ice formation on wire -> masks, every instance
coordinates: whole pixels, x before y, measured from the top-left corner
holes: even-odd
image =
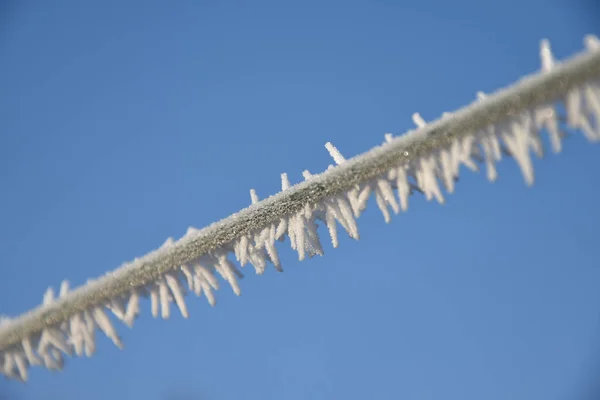
[[[47,327],[38,333],[0,350],[0,372],[7,377],[27,380],[29,366],[41,365],[51,370],[63,368],[65,355],[91,356],[96,350],[95,332],[99,329],[119,348],[123,346],[109,313],[131,328],[141,311],[140,299],[149,297],[152,316],[170,318],[172,302],[185,319],[189,316],[184,297],[191,292],[199,296],[205,296],[210,305],[215,305],[215,291],[220,287],[218,275],[229,284],[236,295],[240,294],[239,281],[243,276],[238,266],[252,265],[257,274],[263,274],[268,264],[272,264],[278,271],[283,271],[275,242],[283,242],[287,238],[300,260],[323,254],[323,248],[318,230],[319,223],[327,228],[333,248],[338,246],[338,224],[353,238],[359,239],[357,219],[365,209],[369,198],[373,195],[385,221],[389,223],[392,215],[407,210],[409,196],[416,192],[422,193],[427,200],[445,201],[443,191],[453,193],[461,165],[477,172],[481,165],[485,168],[487,179],[493,182],[497,177],[496,163],[506,154],[515,159],[528,186],[534,181],[531,153],[542,157],[543,149],[540,133],[547,132],[552,149],[556,154],[562,150],[561,141],[565,135],[555,104],[545,104],[528,110],[471,134],[462,135],[407,162],[400,162],[381,175],[357,184],[345,192],[326,197],[315,204],[305,204],[301,210],[265,227],[238,236],[230,242],[173,271],[166,272],[155,281],[142,287],[135,287],[103,304],[99,304],[70,316],[66,321]],[[569,90],[561,99],[566,111],[566,126],[582,132],[589,141],[600,141],[600,78]],[[557,64],[552,55],[548,41],[542,40],[540,53],[542,74],[551,71]],[[328,142],[325,146],[337,166],[348,162],[335,146]],[[589,35],[584,41],[589,52],[600,52],[600,40]],[[43,305],[51,304],[57,300],[53,289],[49,288],[43,298]],[[0,315],[0,332],[10,328],[15,321]],[[69,296],[69,284],[65,280],[59,289],[58,298]],[[415,113],[412,119],[417,128],[424,128],[427,124],[419,114]],[[282,191],[290,190],[291,184],[286,173],[281,175]],[[258,194],[252,189],[249,196],[252,204],[259,203]],[[165,249],[176,244],[170,237],[160,248]],[[307,182],[315,177],[308,171],[303,171],[303,177]],[[385,143],[395,141],[391,134],[385,134]],[[185,236],[192,235],[198,231],[190,226]],[[477,93],[480,100],[485,98],[484,93]],[[441,119],[451,116],[446,113]]]

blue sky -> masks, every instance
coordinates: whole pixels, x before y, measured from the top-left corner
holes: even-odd
[[[180,237],[189,225],[202,227],[248,205],[250,187],[264,197],[279,190],[279,174],[287,171],[293,183],[301,180],[301,170],[321,171],[331,162],[323,143],[331,140],[345,156],[353,156],[382,142],[385,131],[400,134],[413,127],[410,117],[417,110],[428,121],[473,101],[478,90],[490,92],[538,69],[538,40],[548,37],[558,58],[580,51],[585,33],[600,33],[593,9],[580,2],[563,0],[451,1],[275,1],[83,2],[64,1],[6,3],[0,13],[0,313],[15,315],[39,304],[46,288],[68,278],[76,286],[158,246],[169,236]],[[359,221],[360,242],[343,237],[339,249],[325,248],[326,256],[300,263],[290,249],[283,250],[284,274],[269,270],[262,278],[247,270],[239,299],[225,286],[218,292],[218,305],[211,309],[204,299],[189,298],[190,319],[152,320],[148,302],[134,329],[120,328],[127,349],[120,351],[102,336],[97,354],[90,359],[71,359],[61,374],[33,368],[30,383],[0,382],[17,399],[488,399],[575,399],[589,391],[600,359],[600,306],[598,249],[600,149],[578,136],[566,142],[564,154],[535,162],[537,182],[527,189],[512,159],[500,163],[498,183],[488,184],[483,174],[464,173],[455,193],[443,207],[414,197],[408,211],[386,225],[373,202]]]

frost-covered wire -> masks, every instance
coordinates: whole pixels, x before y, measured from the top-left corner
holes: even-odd
[[[398,138],[386,133],[384,144],[349,160],[330,142],[325,146],[336,165],[319,174],[303,173],[304,182],[292,186],[286,173],[281,175],[281,192],[260,202],[255,190],[250,190],[251,206],[201,230],[190,228],[177,242],[170,238],[158,249],[72,291],[67,281],[62,283],[57,296],[51,287],[44,296],[42,305],[16,318],[0,317],[0,372],[7,377],[27,380],[29,366],[41,365],[54,371],[63,367],[65,355],[91,356],[96,350],[95,334],[99,328],[118,348],[123,346],[110,314],[131,328],[141,311],[141,298],[149,298],[153,317],[169,318],[173,302],[184,318],[189,317],[184,297],[190,292],[205,297],[211,305],[215,304],[215,291],[221,286],[218,275],[240,295],[241,267],[251,264],[257,274],[263,274],[269,264],[281,272],[282,267],[276,244],[287,239],[301,260],[324,253],[319,226],[327,228],[333,248],[338,246],[338,230],[341,226],[351,238],[359,239],[357,220],[366,207],[368,199],[373,196],[387,223],[392,215],[407,210],[410,195],[416,192],[443,204],[446,194],[453,193],[461,165],[478,172],[482,166],[489,181],[497,179],[496,163],[507,155],[515,159],[528,186],[534,181],[531,153],[541,157],[544,151],[541,139],[543,131],[548,135],[553,153],[561,152],[565,127],[579,131],[591,142],[600,141],[600,41],[591,35],[584,40],[588,50],[562,63],[554,60],[547,39],[541,42],[541,71],[491,95],[479,93],[474,103],[452,114],[446,113],[438,120],[428,124],[417,113],[412,116],[417,128]]]

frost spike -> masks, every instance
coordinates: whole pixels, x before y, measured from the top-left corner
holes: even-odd
[[[283,218],[279,223],[277,226],[275,235],[276,235],[277,240],[283,240],[284,238],[285,232],[286,232],[288,228],[288,224],[287,219]]]
[[[247,264],[248,260],[248,251],[249,241],[247,236],[243,235],[240,239],[238,243],[239,243],[239,260],[241,265],[243,265]]]
[[[116,299],[112,299],[108,304],[107,307],[119,320],[123,321],[125,317],[125,305],[123,304],[123,300],[119,298],[114,298]]]
[[[205,267],[199,264],[197,264],[195,268],[196,272],[196,274],[209,284],[212,288],[216,290],[220,287],[218,281],[212,273]]]
[[[185,236],[189,236],[195,234],[200,230],[192,226],[189,226],[186,231]]]
[[[188,265],[184,265],[180,267],[183,274],[186,279],[186,283],[187,283],[189,289],[193,291],[194,286],[193,277],[193,273]]]
[[[427,124],[425,121],[418,112],[414,112],[412,116],[412,119],[415,125],[419,128],[424,128]]]
[[[170,300],[170,296],[168,290],[164,277],[158,281],[158,291],[161,310],[161,315],[163,319],[168,319],[170,316],[170,308],[169,304]]]
[[[390,214],[388,210],[384,200],[379,191],[376,191],[376,192],[375,196],[378,207],[382,213],[384,217],[385,223],[389,223],[391,219]]]
[[[5,352],[7,353],[3,354],[3,359],[2,366],[1,370],[4,375],[8,377],[14,377],[14,373],[13,371],[14,365],[14,361],[12,357],[12,353],[10,352]]]
[[[448,193],[453,193],[454,189],[454,174],[452,165],[453,165],[451,153],[448,149],[444,149],[440,151],[440,156],[441,168],[445,186]]]
[[[554,58],[550,47],[550,43],[548,39],[542,39],[540,45],[540,56],[542,67],[542,72],[547,72],[551,70],[554,66]]]
[[[139,296],[138,292],[135,288],[130,294],[130,296],[126,308],[124,322],[127,326],[132,327],[135,319],[139,313]]]
[[[43,299],[43,305],[48,305],[54,302],[54,291],[52,287],[49,287],[44,294]]]
[[[305,236],[303,220],[301,215],[296,215],[291,219],[291,223],[290,230],[293,234],[295,238],[295,246],[299,256],[299,260],[301,261],[305,259],[306,252],[305,251]]]
[[[335,249],[336,248],[338,247],[339,243],[337,235],[337,228],[335,218],[333,212],[332,213],[331,211],[326,213],[326,223],[330,237],[332,241],[332,245]]]
[[[368,199],[369,199],[372,190],[370,185],[365,185],[359,193],[355,201],[355,207],[353,207],[353,212],[355,217],[358,218],[362,212],[366,208]]]
[[[282,173],[281,176],[281,182],[282,190],[286,190],[290,188],[291,186],[287,173]]]
[[[217,258],[215,266],[223,278],[229,282],[233,290],[236,295],[241,295],[241,291],[236,277],[235,268],[230,262],[225,254],[219,254]]]
[[[352,213],[352,210],[348,202],[343,197],[339,196],[337,199],[337,205],[339,209],[344,221],[347,226],[346,228],[349,235],[351,237],[358,240],[359,236],[358,228],[354,217]]]
[[[174,297],[176,305],[177,305],[181,313],[184,318],[188,318],[188,313],[187,308],[185,302],[183,298],[183,292],[179,280],[171,274],[166,274],[165,278],[166,282]]]
[[[256,189],[250,189],[250,193],[251,199],[252,204],[255,204],[259,202],[259,199],[257,194],[255,190]]]
[[[76,314],[71,318],[69,322],[70,336],[70,342],[74,349],[75,353],[79,356],[83,355],[85,339],[83,331],[85,328],[80,314]]]
[[[487,177],[490,182],[494,182],[497,178],[497,171],[495,166],[495,162],[499,160],[499,146],[495,147],[494,139],[495,141],[497,136],[493,135],[489,135],[481,139],[481,145],[484,150],[486,167],[487,171]],[[494,151],[497,147],[498,152]]]
[[[383,179],[378,179],[377,184],[378,188],[385,202],[390,205],[395,214],[398,214],[400,210],[398,203],[396,202],[395,195],[390,184],[387,180]]]
[[[408,198],[411,192],[407,174],[405,169],[402,165],[396,169],[396,185],[398,192],[400,202],[401,210],[406,211],[408,207]]]
[[[22,381],[26,381],[28,380],[28,376],[27,369],[28,368],[26,360],[24,359],[22,354],[18,353],[14,353],[13,355],[16,366],[19,373],[19,376]]]
[[[208,301],[211,306],[215,306],[216,302],[216,300],[213,293],[211,289],[206,282],[202,282],[202,289],[204,292],[205,296],[206,296]]]
[[[533,166],[529,152],[529,147],[527,143],[527,136],[521,131],[522,129],[518,122],[513,121],[508,129],[506,129],[502,135],[510,151],[520,168],[524,178],[525,182],[529,186],[533,185],[534,180]]]
[[[155,286],[150,289],[151,308],[151,312],[153,317],[156,318],[158,317],[159,305],[159,297],[158,288],[159,287]]]
[[[585,35],[584,42],[585,46],[591,51],[599,51],[600,49],[600,40],[594,35]]]
[[[28,361],[30,365],[40,365],[42,362],[36,354],[35,356],[31,342],[29,338],[25,338],[21,343]]]
[[[279,257],[277,251],[275,247],[276,233],[276,229],[273,224],[269,229],[269,237],[265,243],[266,249],[271,260],[277,271],[281,272],[283,271]]]
[[[548,131],[550,138],[551,146],[554,153],[558,154],[562,150],[561,133],[558,126],[558,122],[556,117],[556,113],[552,106],[548,105],[549,106],[540,107],[540,109],[535,112],[535,123],[538,130],[544,128]]]
[[[425,194],[427,200],[431,200],[434,196],[440,204],[444,204],[444,199],[439,188],[435,175],[435,161],[431,158],[426,158],[421,158],[419,168],[416,172],[418,186]]]
[[[71,349],[64,338],[63,334],[56,328],[50,327],[43,331],[38,346],[43,349],[49,346],[53,346],[57,348],[61,351],[66,354],[71,354]]]
[[[69,281],[67,280],[63,280],[61,283],[60,289],[59,292],[59,297],[63,297],[66,296],[69,290]]]
[[[109,337],[118,348],[123,349],[123,345],[110,320],[104,311],[101,307],[97,307],[93,309],[92,313],[94,320],[100,329],[104,332],[107,337]]]
[[[326,142],[325,146],[328,151],[330,155],[334,160],[337,165],[340,165],[347,160],[344,157],[339,151],[331,142]]]
[[[63,356],[54,349],[49,348],[45,348],[41,351],[38,350],[43,360],[44,365],[51,370],[62,370],[64,363]]]
[[[90,311],[84,311],[83,314],[83,320],[85,328],[81,330],[84,345],[84,349],[86,356],[90,357],[94,354],[96,349],[95,338],[95,331],[96,323]]]

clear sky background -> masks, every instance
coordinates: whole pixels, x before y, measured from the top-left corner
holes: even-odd
[[[76,286],[158,246],[169,236],[181,237],[189,225],[202,227],[248,205],[250,187],[263,197],[279,191],[279,174],[286,171],[295,184],[305,168],[317,173],[332,163],[323,145],[330,140],[349,158],[382,142],[384,132],[399,134],[413,128],[410,115],[417,110],[428,121],[473,101],[478,90],[490,92],[538,69],[538,40],[549,37],[558,58],[580,51],[585,33],[600,33],[600,10],[579,0],[433,1],[263,1],[91,2],[65,1],[0,2],[0,313],[15,315],[39,304],[47,287],[67,278]],[[338,250],[326,245],[324,257],[300,263],[288,247],[282,249],[285,272],[279,275],[273,268],[260,278],[247,268],[239,299],[224,284],[214,309],[203,298],[187,297],[191,315],[186,321],[176,312],[169,321],[151,319],[148,301],[134,329],[119,326],[127,348],[122,352],[100,335],[97,354],[90,359],[71,359],[61,374],[34,367],[27,385],[0,380],[0,387],[16,399],[104,400],[109,399],[487,399],[578,399],[590,393],[600,365],[600,253],[598,240],[600,181],[600,149],[578,136],[566,142],[564,154],[535,162],[537,182],[527,189],[512,159],[500,163],[498,183],[488,184],[484,175],[464,171],[456,192],[443,207],[413,196],[408,212],[385,224],[373,201],[359,222],[360,242],[343,237]]]

